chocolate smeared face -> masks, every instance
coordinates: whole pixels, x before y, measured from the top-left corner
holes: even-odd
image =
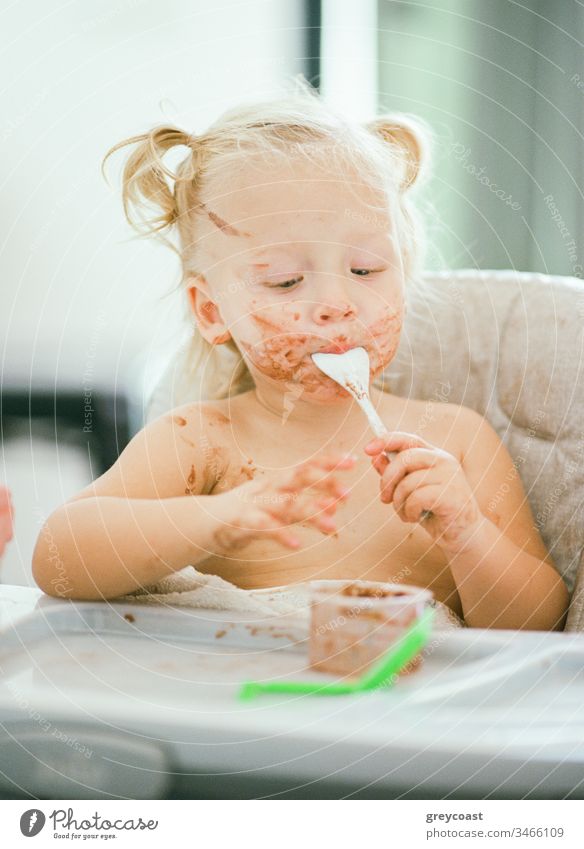
[[[286,391],[292,384],[300,388],[303,399],[328,403],[347,400],[349,393],[315,367],[310,355],[319,351],[337,353],[360,345],[369,352],[371,377],[387,366],[397,350],[403,321],[403,269],[386,198],[356,177],[351,183],[346,174],[334,175],[304,162],[281,165],[269,172],[271,181],[260,185],[240,173],[229,196],[217,193],[218,200],[206,202],[205,233],[200,241],[208,270],[205,275],[217,312],[243,355],[258,388],[263,382]]]
[[[390,363],[395,353],[400,336],[403,316],[402,311],[398,310],[393,313],[387,312],[369,325],[357,326],[350,337],[344,335],[337,337],[339,345],[331,344],[330,338],[314,333],[297,333],[289,329],[289,324],[284,320],[279,328],[266,332],[264,319],[260,321],[263,330],[261,338],[253,343],[242,339],[239,343],[246,358],[260,374],[271,380],[297,383],[303,387],[305,398],[311,397],[317,400],[347,399],[348,393],[340,385],[326,376],[314,364],[310,355],[317,351],[341,352],[357,346],[365,347],[370,357],[370,374],[371,378]],[[251,314],[251,321],[257,318]]]

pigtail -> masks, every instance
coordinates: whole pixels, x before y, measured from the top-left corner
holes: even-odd
[[[147,133],[129,138],[117,144],[110,149],[103,160],[102,171],[112,153],[134,144],[135,148],[127,158],[123,171],[123,181],[122,198],[126,219],[137,232],[144,236],[157,235],[169,231],[179,219],[180,211],[177,202],[177,183],[194,179],[195,168],[192,155],[183,162],[176,175],[164,164],[163,157],[168,151],[177,146],[185,146],[191,148],[191,155],[195,149],[195,139],[183,131],[173,127],[157,127]]]
[[[366,129],[393,146],[403,167],[399,190],[405,191],[418,181],[422,173],[426,171],[430,155],[430,132],[420,119],[402,114],[389,114],[381,116],[366,124]]]

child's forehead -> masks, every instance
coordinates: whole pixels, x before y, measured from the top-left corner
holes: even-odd
[[[202,204],[204,215],[204,241],[222,254],[241,251],[260,254],[274,246],[290,243],[309,243],[320,240],[337,242],[347,245],[367,243],[390,238],[393,231],[390,210],[383,200],[351,190],[321,187],[316,196],[307,191],[304,203],[298,197],[290,198],[283,190],[259,192],[262,201],[258,200],[257,186],[251,195],[234,193],[228,197],[217,197]]]
[[[201,206],[203,230],[199,244],[216,259],[225,259],[230,255],[257,256],[260,263],[262,252],[273,252],[287,245],[313,244],[319,241],[344,245],[372,245],[391,238],[393,233],[391,210],[385,193],[348,169],[344,173],[303,163],[286,163],[263,171],[253,168],[215,181],[208,185],[205,199]]]
[[[382,251],[394,245],[394,233],[387,213],[369,209],[365,212],[344,209],[339,215],[321,211],[311,214],[306,210],[300,215],[272,216],[260,216],[256,214],[242,218],[225,219],[206,206],[208,234],[201,240],[217,260],[233,257],[248,265],[262,265],[278,254],[304,253],[318,251],[320,247],[328,249],[359,248],[371,251]]]
[[[238,169],[228,168],[224,171],[213,175],[204,192],[207,207],[224,221],[249,219],[253,218],[259,222],[264,218],[291,216],[319,221],[319,216],[331,218],[340,216],[366,220],[386,218],[389,225],[389,202],[382,180],[372,180],[370,175],[365,176],[349,164],[339,167],[339,162],[327,168],[326,163],[306,161],[277,159],[264,161],[261,168],[256,164]]]
[[[334,213],[348,209],[364,211],[371,207],[376,207],[382,210],[387,204],[387,198],[382,190],[374,187],[357,174],[321,174],[309,172],[303,175],[273,173],[266,171],[258,180],[230,184],[228,191],[221,192],[214,206],[221,205],[225,212],[248,211],[250,207],[264,214],[280,214],[290,210],[301,213],[329,212]]]

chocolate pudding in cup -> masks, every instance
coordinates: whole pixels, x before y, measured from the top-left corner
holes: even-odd
[[[311,607],[310,620],[309,663],[313,669],[342,676],[357,677],[365,673],[372,664],[403,636],[404,632],[418,619],[433,599],[432,591],[411,585],[354,580],[323,580],[310,582],[310,597]],[[421,664],[421,655],[417,655],[399,675],[413,671]]]

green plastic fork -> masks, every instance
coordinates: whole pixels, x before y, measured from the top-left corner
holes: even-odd
[[[367,671],[359,678],[351,683],[333,682],[309,682],[291,681],[257,682],[251,681],[243,684],[239,693],[239,699],[247,701],[261,694],[281,693],[303,695],[344,695],[373,690],[385,684],[405,667],[427,643],[431,633],[434,616],[434,608],[426,608],[422,615],[386,653]]]

